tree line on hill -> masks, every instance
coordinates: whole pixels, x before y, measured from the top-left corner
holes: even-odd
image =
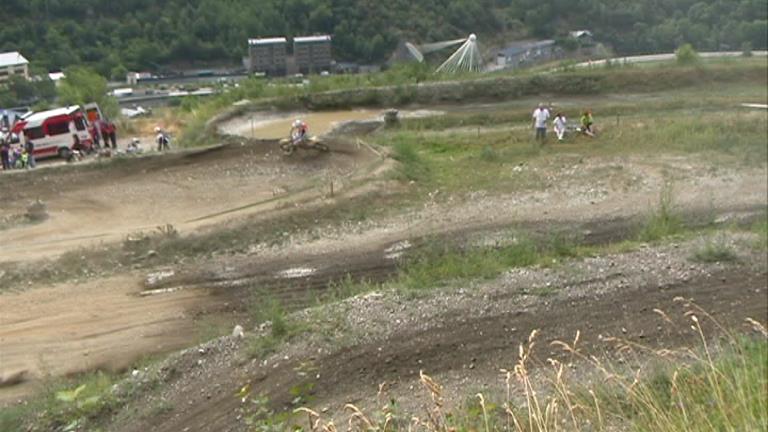
[[[326,33],[334,35],[334,56],[339,60],[362,62],[384,62],[400,40],[423,42],[453,39],[475,31],[483,41],[500,42],[517,38],[562,38],[570,29],[590,29],[598,40],[612,46],[619,55],[670,51],[683,43],[691,43],[697,50],[740,49],[748,43],[755,49],[765,49],[768,36],[768,3],[764,0],[389,0],[124,0],[117,2],[97,0],[4,0],[0,10],[0,51],[18,50],[31,60],[35,70],[59,70],[72,65],[88,65],[107,78],[123,78],[127,70],[162,70],[167,67],[182,67],[194,64],[237,64],[247,51],[246,40],[251,37],[286,36]]]

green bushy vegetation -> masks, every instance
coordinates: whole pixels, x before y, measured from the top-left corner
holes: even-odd
[[[558,0],[544,3],[527,0],[435,0],[382,2],[373,0],[351,2],[344,0],[236,0],[225,2],[214,0],[127,0],[107,5],[99,0],[6,0],[0,13],[0,18],[5,24],[0,30],[3,50],[19,50],[37,65],[49,70],[84,64],[94,67],[105,77],[122,78],[127,69],[163,70],[163,65],[188,65],[196,62],[238,64],[246,49],[246,40],[251,37],[329,33],[334,35],[334,51],[337,59],[364,62],[385,61],[399,41],[432,42],[463,37],[472,32],[478,33],[481,41],[500,43],[521,38],[558,38],[567,50],[574,46],[566,31],[583,28],[591,29],[598,39],[614,47],[617,52],[624,54],[671,51],[686,41],[701,50],[737,49],[747,41],[756,49],[765,49],[768,30],[766,3],[758,0],[719,0],[650,2],[586,0],[575,4],[569,0]]]

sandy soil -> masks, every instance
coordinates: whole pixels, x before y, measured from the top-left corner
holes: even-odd
[[[105,168],[94,164],[81,167],[61,167],[60,171],[41,170],[8,177],[9,205],[0,209],[0,217],[24,214],[25,207],[38,198],[46,203],[51,218],[42,223],[19,225],[3,231],[0,261],[23,261],[55,256],[67,251],[100,243],[118,241],[133,233],[153,230],[158,226],[170,224],[183,233],[222,221],[214,215],[226,213],[225,219],[267,209],[283,203],[274,200],[312,185],[325,173],[331,171],[337,175],[348,175],[378,156],[364,148],[318,155],[307,152],[286,162],[273,141],[253,141],[167,155],[149,155],[145,157],[126,159]],[[343,150],[340,143],[334,150]]]
[[[2,295],[0,321],[0,376],[5,377],[22,374],[22,385],[0,390],[0,403],[7,402],[34,389],[34,383],[44,376],[59,376],[92,370],[104,370],[119,371],[146,355],[169,352],[188,346],[197,334],[193,319],[196,313],[202,309],[215,309],[223,306],[224,300],[208,296],[204,290],[186,291],[159,296],[139,296],[143,288],[135,274],[77,284],[64,284]]]

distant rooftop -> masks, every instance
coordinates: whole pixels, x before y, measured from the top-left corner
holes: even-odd
[[[18,52],[12,52],[0,53],[0,67],[4,67],[22,65],[29,63],[27,59],[22,55]]]
[[[293,39],[295,44],[296,43],[307,43],[314,42],[331,41],[331,36],[329,35],[320,35],[316,36],[312,36],[296,37]]]
[[[571,37],[578,39],[584,36],[592,37],[594,35],[588,30],[575,30],[577,31],[572,31],[569,33]]]
[[[248,40],[249,45],[267,45],[274,44],[287,43],[287,39],[284,37],[273,37],[271,38],[254,38]]]
[[[49,79],[52,81],[58,81],[64,78],[65,78],[65,76],[64,72],[52,72],[48,74]]]

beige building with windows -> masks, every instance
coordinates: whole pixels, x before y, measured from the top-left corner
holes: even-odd
[[[286,75],[287,40],[283,37],[275,37],[273,38],[249,39],[248,43],[249,47],[249,71],[252,73],[257,72],[272,76]]]
[[[22,76],[24,79],[29,80],[29,63],[27,59],[18,52],[7,52],[5,53],[0,53],[0,83],[7,81],[12,76]]]
[[[331,36],[327,35],[321,35],[319,36],[314,36],[294,37],[293,42],[294,54],[296,65],[301,73],[315,73],[323,71],[329,71],[332,65]]]

